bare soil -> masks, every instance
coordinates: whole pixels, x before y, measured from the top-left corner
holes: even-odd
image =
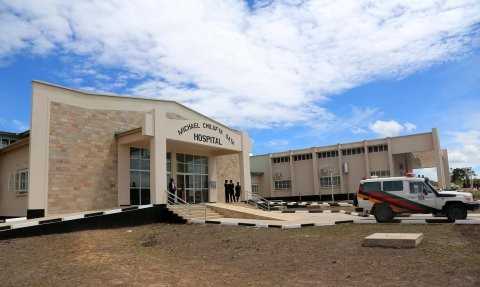
[[[347,224],[318,228],[313,227],[292,230],[264,229],[210,225],[178,225],[156,224],[137,227],[103,230],[95,230],[0,241],[0,286],[258,286],[480,286],[480,226],[435,225],[365,224]],[[361,247],[362,239],[373,232],[423,232],[425,236],[423,243],[415,249],[394,249]]]

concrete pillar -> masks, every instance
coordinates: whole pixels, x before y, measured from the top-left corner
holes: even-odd
[[[388,158],[388,164],[390,175],[391,176],[395,176],[394,171],[393,157],[392,150],[392,141],[390,137],[388,138],[387,139]]]
[[[155,109],[154,114],[154,127],[155,135],[150,142],[151,160],[151,202],[155,204],[167,204],[166,192],[167,188],[166,169],[167,169],[166,162],[166,136],[162,132],[162,127],[166,126],[166,117],[165,112],[159,109]]]
[[[267,164],[268,170],[268,175],[266,176],[266,180],[269,182],[264,186],[269,187],[268,196],[271,197],[272,197],[274,187],[273,180],[273,175],[272,160],[272,156],[270,153],[268,156],[268,166]]]
[[[365,172],[365,177],[368,178],[370,177],[370,173],[369,156],[367,143],[364,139],[363,144],[364,150],[364,154]]]
[[[433,152],[434,156],[434,161],[437,171],[437,180],[440,188],[445,188],[446,184],[443,162],[441,154],[442,152],[440,148],[440,142],[437,128],[433,128],[432,131]]]
[[[240,183],[242,187],[241,200],[248,200],[252,198],[251,191],[251,184],[250,163],[250,159],[251,143],[248,135],[244,132],[242,132],[241,140],[242,142],[242,150],[239,155],[240,159]]]
[[[290,171],[291,189],[291,196],[302,196],[296,193],[295,182],[295,177],[294,173],[293,160],[292,153],[293,152],[289,151],[289,165]]]
[[[217,182],[217,171],[216,160],[216,156],[210,155],[208,158],[208,163],[209,185],[209,201],[212,202],[219,202],[220,200],[218,191],[221,186],[222,183]]]
[[[338,160],[338,167],[340,179],[340,193],[344,193],[346,188],[343,171],[343,155],[341,149],[342,148],[341,144],[337,144]]]
[[[313,149],[312,152],[312,160],[313,184],[314,190],[313,194],[318,194],[316,195],[320,196],[320,186],[319,182],[318,163],[318,158],[316,149]]]
[[[449,186],[451,182],[450,182],[451,180],[449,164],[448,157],[448,151],[445,149],[442,150],[443,168],[444,172],[445,184],[447,186]]]
[[[130,159],[129,161],[130,153],[130,146],[122,144],[117,144],[117,179],[118,201],[118,206],[125,205],[130,205],[130,194],[129,190],[130,182]]]
[[[27,217],[30,218],[42,217],[48,214],[48,187],[49,155],[49,124],[50,108],[48,96],[38,90],[37,84],[32,83],[32,108],[29,153],[29,189],[27,203]]]

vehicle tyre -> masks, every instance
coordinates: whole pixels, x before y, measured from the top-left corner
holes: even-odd
[[[446,212],[447,217],[450,222],[454,222],[456,220],[462,220],[467,218],[467,208],[462,204],[452,204],[447,207]]]
[[[388,203],[383,203],[379,204],[375,204],[374,208],[374,212],[373,212],[377,222],[381,223],[390,222],[392,221],[394,217],[394,213]]]

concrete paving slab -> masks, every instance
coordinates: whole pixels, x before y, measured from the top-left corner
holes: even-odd
[[[25,217],[18,217],[16,218],[11,218],[5,219],[5,223],[9,223],[16,222],[25,221],[28,219]]]
[[[466,219],[468,220],[456,220],[455,223],[457,225],[480,225],[480,220]]]
[[[376,247],[399,248],[415,248],[420,244],[423,239],[423,233],[375,233],[366,237],[363,242],[362,246],[369,247]]]

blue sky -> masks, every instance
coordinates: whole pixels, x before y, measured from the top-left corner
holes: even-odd
[[[38,79],[75,88],[177,100],[218,120],[249,132],[254,142],[253,154],[428,131],[433,127],[439,127],[442,145],[448,147],[452,166],[473,166],[480,172],[480,5],[477,1],[377,1],[345,1],[341,3],[316,1],[186,1],[140,2],[135,5],[116,1],[99,1],[68,3],[61,1],[0,1],[0,130],[19,131],[29,128],[31,80]]]

